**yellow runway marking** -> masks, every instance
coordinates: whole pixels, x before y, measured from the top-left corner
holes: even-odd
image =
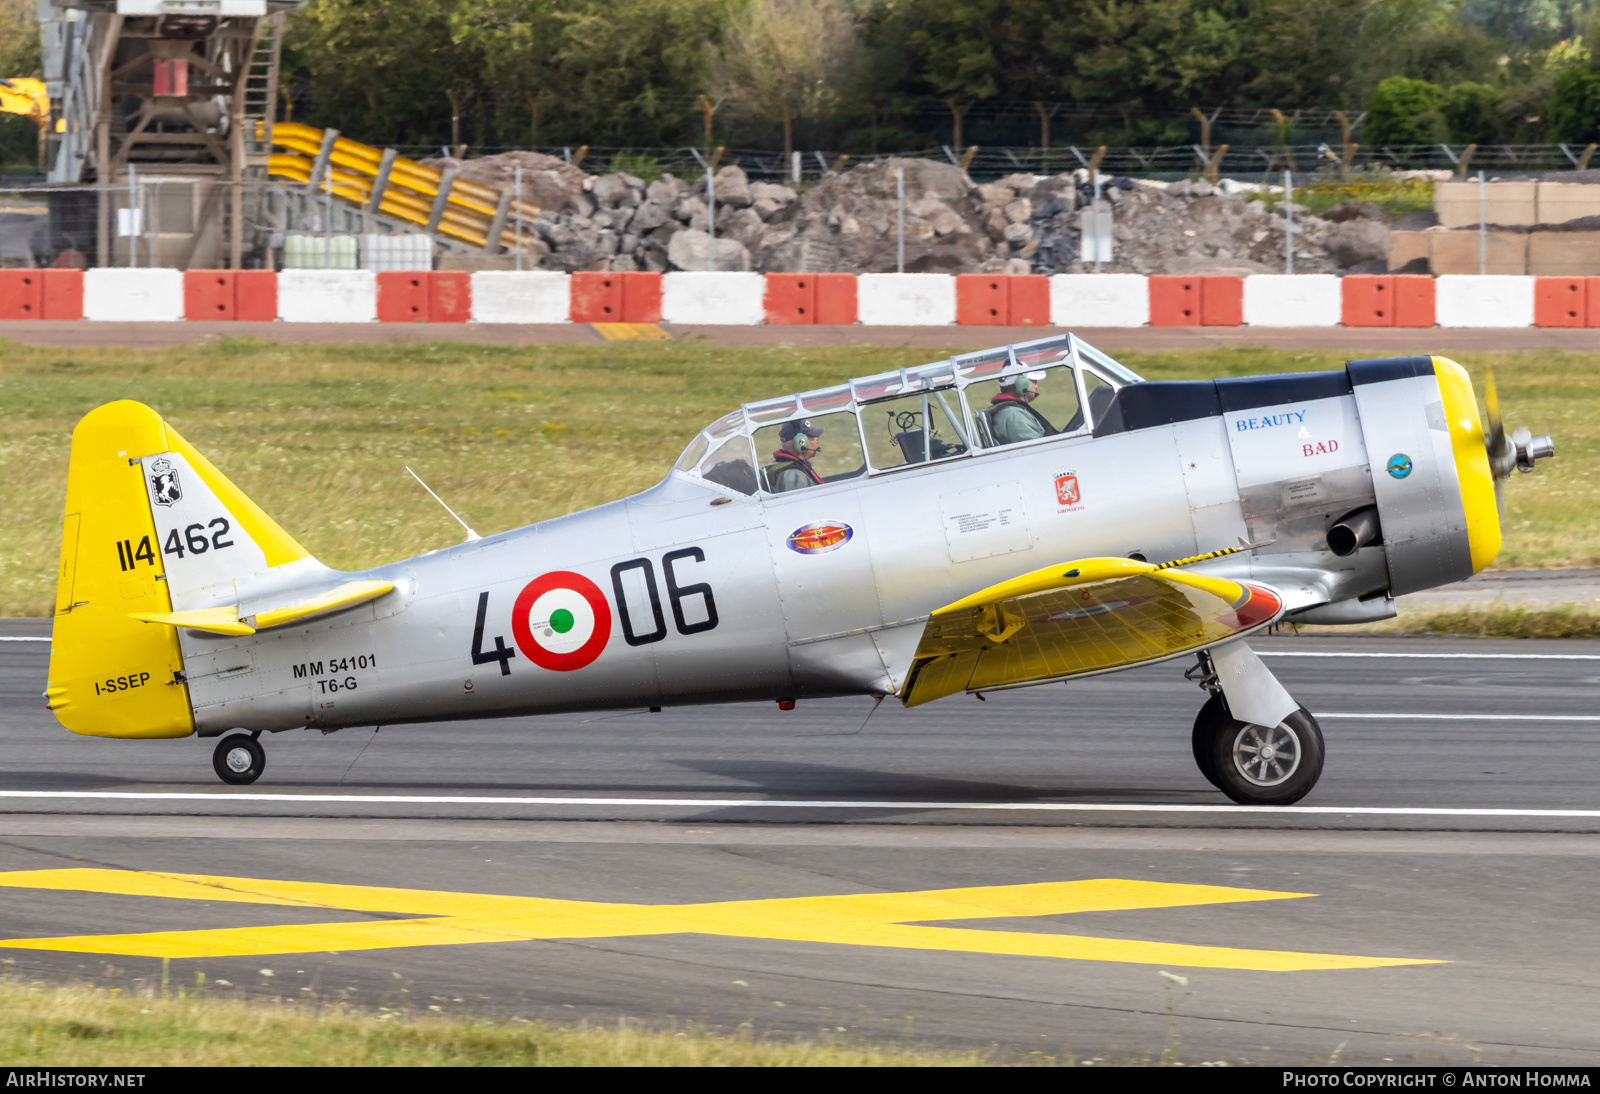
[[[622,323],[591,323],[593,329],[608,341],[626,340],[633,341],[671,341],[673,336],[657,324]]]
[[[414,918],[216,929],[0,940],[0,948],[184,958],[321,952],[512,941],[687,934],[913,949],[1264,971],[1348,969],[1436,963],[1430,960],[1243,949],[1100,937],[916,925],[955,920],[1013,918],[1303,898],[1316,895],[1214,886],[1108,879],[893,893],[856,894],[674,905],[643,905],[258,879],[91,869],[0,872],[0,887],[97,893],[408,915]]]

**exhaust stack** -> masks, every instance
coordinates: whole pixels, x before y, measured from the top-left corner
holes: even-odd
[[[1382,534],[1376,506],[1368,506],[1348,514],[1329,528],[1327,535],[1328,546],[1334,554],[1343,557],[1351,555],[1361,548],[1377,541]]]

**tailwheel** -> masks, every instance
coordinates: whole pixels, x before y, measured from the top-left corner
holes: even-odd
[[[1228,713],[1220,695],[1213,695],[1197,715],[1192,738],[1194,755],[1201,772],[1215,786],[1239,804],[1288,805],[1298,801],[1311,791],[1321,775],[1324,759],[1324,743],[1317,721],[1303,706],[1273,728],[1235,720]]]
[[[247,785],[256,781],[265,770],[265,750],[252,735],[238,733],[224,738],[218,745],[213,755],[213,763],[216,773],[224,782],[235,785]]]

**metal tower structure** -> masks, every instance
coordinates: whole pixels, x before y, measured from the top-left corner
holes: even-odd
[[[53,109],[46,153],[50,182],[58,186],[89,183],[98,187],[95,237],[100,265],[114,264],[127,236],[144,236],[148,265],[241,265],[246,175],[266,175],[270,157],[284,16],[304,5],[305,0],[38,0],[43,37],[45,78]],[[137,232],[117,231],[120,216],[133,225],[151,221]],[[139,206],[129,210],[129,199],[137,194]]]

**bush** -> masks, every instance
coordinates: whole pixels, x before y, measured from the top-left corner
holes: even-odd
[[[1451,140],[1457,143],[1488,143],[1500,136],[1501,120],[1498,109],[1503,97],[1502,92],[1483,84],[1464,81],[1449,88],[1444,92],[1439,111],[1449,131]]]
[[[1557,141],[1583,143],[1600,140],[1600,72],[1584,67],[1570,69],[1556,81],[1546,112],[1551,137]]]
[[[1419,145],[1435,143],[1448,135],[1440,109],[1444,95],[1440,86],[1425,81],[1393,76],[1380,82],[1371,99],[1363,133],[1366,143],[1378,145]]]

